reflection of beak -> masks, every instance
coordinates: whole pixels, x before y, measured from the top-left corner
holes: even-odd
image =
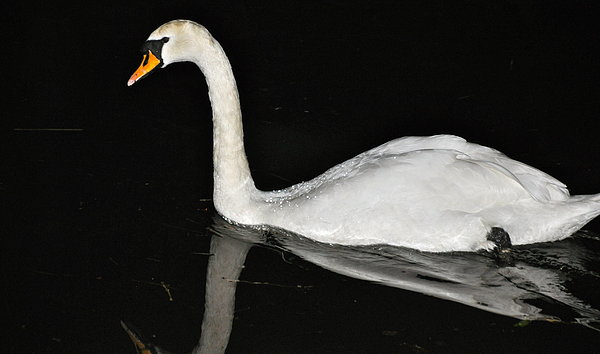
[[[138,69],[136,70],[130,78],[127,84],[129,86],[133,85],[137,81],[145,76],[158,66],[162,62],[151,52],[153,51],[148,51],[148,54],[144,54],[142,62]]]

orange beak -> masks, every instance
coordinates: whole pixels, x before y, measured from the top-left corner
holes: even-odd
[[[142,62],[138,69],[136,70],[130,78],[127,84],[128,86],[132,85],[140,79],[148,74],[160,64],[160,60],[151,52],[153,51],[148,51],[148,54],[144,54]]]

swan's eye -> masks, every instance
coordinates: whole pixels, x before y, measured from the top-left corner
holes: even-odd
[[[142,47],[142,54],[145,55],[149,53],[147,52],[151,52],[161,63],[162,65],[162,51],[163,45],[169,41],[169,37],[163,37],[162,39],[152,40],[147,40]]]

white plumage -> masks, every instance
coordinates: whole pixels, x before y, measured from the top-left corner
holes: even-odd
[[[191,61],[197,64],[206,77],[213,111],[214,165],[214,204],[219,213],[232,222],[263,227],[273,226],[295,232],[320,242],[359,245],[380,243],[408,247],[426,251],[470,251],[493,248],[494,244],[486,238],[492,227],[499,227],[508,232],[513,245],[558,240],[567,237],[600,213],[600,195],[570,197],[564,184],[539,170],[509,158],[495,150],[468,142],[456,136],[407,137],[391,141],[332,168],[314,179],[279,191],[265,192],[255,189],[244,150],[241,114],[237,89],[228,59],[219,45],[204,27],[191,21],[177,20],[165,24],[150,34],[149,41],[163,40],[164,44],[157,55],[163,66],[180,61]],[[131,76],[130,85],[145,75],[144,71]]]

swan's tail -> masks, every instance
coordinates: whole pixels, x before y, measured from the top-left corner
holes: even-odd
[[[568,237],[576,232],[600,214],[600,194],[594,195],[583,195],[573,196],[564,201],[541,203],[536,206],[530,205],[523,205],[516,209],[511,210],[510,216],[503,220],[497,223],[502,226],[509,225],[506,229],[510,236],[513,245],[517,245],[541,242],[557,241]]]
[[[569,226],[572,230],[565,231],[569,235],[579,230],[580,229],[600,214],[600,194],[593,195],[585,195],[573,196],[567,201],[569,209],[568,218],[570,216],[571,222],[564,226]]]

